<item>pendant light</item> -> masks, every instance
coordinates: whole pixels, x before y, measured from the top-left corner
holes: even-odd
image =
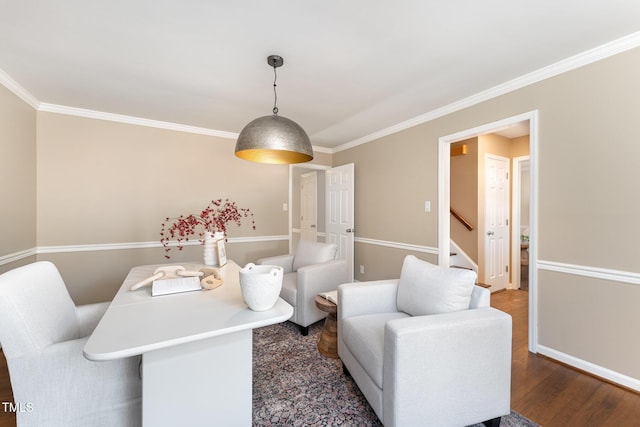
[[[274,101],[273,114],[255,119],[245,126],[238,136],[235,149],[235,155],[240,158],[255,162],[277,164],[287,164],[307,162],[313,159],[313,150],[308,136],[301,126],[289,119],[278,115],[276,86],[277,76],[276,69],[284,64],[283,58],[277,55],[272,55],[267,58],[267,63],[274,68]]]

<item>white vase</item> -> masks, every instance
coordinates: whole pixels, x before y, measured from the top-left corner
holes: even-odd
[[[250,263],[239,271],[239,279],[242,295],[245,301],[251,310],[258,311],[263,311],[270,310],[275,304],[279,296],[282,287],[283,277],[283,268],[275,265],[257,265]]]
[[[204,256],[204,264],[210,266],[218,266],[219,263],[217,249],[217,241],[225,238],[223,232],[205,232],[204,239],[204,248],[203,252]]]

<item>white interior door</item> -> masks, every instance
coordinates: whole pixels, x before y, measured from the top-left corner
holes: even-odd
[[[308,240],[317,241],[317,172],[312,172],[301,175],[300,186],[300,216],[301,239]]]
[[[349,164],[337,167],[326,171],[326,242],[337,243],[340,259],[347,259],[349,275],[349,281],[353,281],[354,274],[353,263],[354,237],[355,233],[354,214],[354,164]]]
[[[509,171],[510,159],[488,154],[485,158],[485,258],[485,283],[491,286],[491,292],[506,288],[509,282],[509,267],[510,245],[509,233],[510,199]]]

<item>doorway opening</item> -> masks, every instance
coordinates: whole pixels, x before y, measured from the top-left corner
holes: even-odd
[[[510,212],[505,218],[509,226],[510,237],[501,243],[510,248],[505,261],[511,280],[508,288],[521,287],[525,276],[529,294],[529,351],[536,353],[537,341],[537,280],[536,274],[537,246],[537,207],[538,115],[537,110],[439,138],[439,180],[438,184],[439,246],[439,265],[451,266],[452,228],[460,226],[456,223],[452,225],[452,208],[457,209],[452,203],[452,155],[465,150],[457,147],[480,136],[502,133],[524,125],[529,134],[527,155],[508,156],[513,160],[514,167],[518,167],[518,177],[510,170],[509,175],[521,189],[523,184],[522,173],[528,163],[528,180],[526,192],[514,191],[510,206],[517,204],[514,215]],[[485,207],[486,187],[483,181],[480,186],[475,182],[476,194],[475,240],[478,252],[475,256],[479,281],[487,280],[487,259],[483,248],[495,233],[486,213],[490,209]],[[477,177],[481,181],[486,179],[485,160],[485,152],[478,156],[479,162]],[[528,201],[527,212],[522,214],[522,197],[526,194]],[[526,263],[521,263],[521,250],[526,239]],[[454,200],[462,200],[454,196]],[[515,265],[515,271],[510,267]],[[523,223],[528,219],[528,224]]]
[[[353,281],[354,275],[353,267],[354,261],[355,222],[354,209],[355,186],[354,163],[333,167],[318,165],[290,165],[289,174],[289,253],[294,253],[300,239],[313,240],[328,243],[334,243],[337,247],[337,258],[346,259],[348,264],[348,281]],[[309,215],[310,209],[315,211],[315,217],[309,224],[305,220]],[[310,192],[304,190],[305,185],[313,185],[314,189]],[[312,196],[308,193],[315,194],[315,202],[308,199]]]
[[[306,165],[291,165],[289,173],[289,199],[288,203],[289,211],[289,249],[290,253],[294,253],[298,242],[303,236],[308,239],[313,234],[315,238],[310,239],[325,243],[325,173],[332,167],[319,165]],[[304,209],[311,209],[315,210],[315,221],[309,222],[304,219],[305,215]],[[304,186],[311,184],[315,179],[315,190],[305,191]],[[315,204],[309,198],[311,193],[315,193]],[[309,216],[309,212],[305,213]]]

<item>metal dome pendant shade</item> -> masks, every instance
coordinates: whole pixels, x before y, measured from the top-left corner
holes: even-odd
[[[285,164],[306,162],[313,159],[313,153],[309,139],[305,131],[298,124],[291,120],[274,114],[274,115],[260,117],[247,124],[238,137],[235,150],[236,156],[246,160],[265,163],[280,164]]]
[[[283,59],[276,55],[270,55],[267,60],[268,64],[274,68],[274,102],[273,115],[260,117],[247,124],[238,136],[235,149],[235,155],[240,158],[255,162],[275,164],[289,164],[307,162],[313,159],[313,150],[308,136],[302,127],[290,119],[278,116],[276,84],[276,68],[283,65]]]

